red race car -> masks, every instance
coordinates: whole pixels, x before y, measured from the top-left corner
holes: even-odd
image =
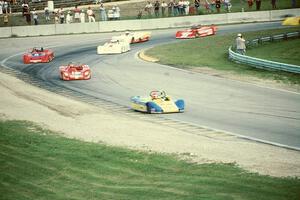
[[[177,31],[176,36],[177,39],[189,39],[193,38],[209,36],[210,35],[214,35],[216,33],[217,29],[217,27],[213,25],[209,26],[203,26],[199,25],[197,26],[193,26],[189,29],[188,29],[181,31]]]
[[[59,70],[60,72],[60,78],[63,80],[87,80],[91,78],[91,71],[89,66],[85,64],[81,64],[69,63],[68,65],[64,66],[60,66]]]
[[[27,53],[26,52],[23,56],[23,60],[24,64],[37,63],[41,63],[50,62],[54,57],[54,53],[53,51],[48,49],[44,49],[43,47],[39,48],[34,48]]]

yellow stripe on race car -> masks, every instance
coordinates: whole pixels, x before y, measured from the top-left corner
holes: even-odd
[[[131,108],[135,110],[143,112],[147,112],[147,106],[142,104],[134,103],[132,101],[131,106]]]

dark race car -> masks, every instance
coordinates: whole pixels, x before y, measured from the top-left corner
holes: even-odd
[[[54,53],[53,51],[49,49],[45,49],[42,47],[40,48],[34,48],[32,49],[28,52],[24,54],[23,55],[23,60],[24,64],[37,63],[43,63],[50,62],[54,57]]]
[[[197,25],[199,26],[193,26],[189,29],[184,30],[176,32],[176,38],[179,39],[190,39],[199,37],[203,37],[211,35],[215,35],[217,30],[217,27],[215,25],[205,26]]]
[[[89,66],[85,64],[83,64],[69,63],[69,64],[64,66],[60,66],[59,70],[60,74],[60,78],[63,80],[69,81],[70,80],[87,80],[91,78],[91,71]]]

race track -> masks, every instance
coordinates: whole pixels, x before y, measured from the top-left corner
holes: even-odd
[[[49,85],[63,87],[82,94],[88,97],[94,97],[107,100],[129,108],[129,98],[134,95],[147,95],[151,90],[162,89],[174,97],[183,98],[186,102],[186,112],[178,114],[164,114],[164,118],[191,123],[200,126],[209,127],[256,139],[288,146],[300,150],[300,94],[286,91],[262,87],[251,84],[198,73],[194,73],[154,63],[142,61],[136,55],[140,50],[163,43],[179,42],[173,38],[176,30],[172,30],[161,30],[152,32],[153,36],[149,42],[132,45],[130,52],[119,55],[111,55],[101,56],[96,54],[96,46],[104,42],[112,35],[118,35],[118,33],[104,34],[99,34],[99,38],[92,41],[84,41],[74,44],[69,43],[62,45],[48,43],[55,52],[56,58],[50,63],[45,64],[23,65],[20,55],[12,56],[2,62],[6,66],[26,73]],[[92,71],[92,79],[88,81],[76,81],[64,82],[59,79],[58,68],[61,64],[66,64],[71,61],[89,64]],[[265,29],[280,28],[281,26],[279,22],[263,23],[236,25],[220,26],[217,34],[235,33],[241,30],[245,32]],[[105,34],[105,38],[100,37]]]

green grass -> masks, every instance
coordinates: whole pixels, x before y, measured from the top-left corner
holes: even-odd
[[[137,18],[137,14],[139,10],[144,10],[145,4],[146,6],[146,1],[144,2],[131,3],[128,0],[128,4],[123,4],[119,6],[121,10],[121,18],[122,20],[131,19],[135,19]],[[255,3],[251,9],[248,8],[247,1],[237,0],[231,0],[233,6],[232,7],[231,11],[234,12],[241,12],[241,11],[243,7],[246,12],[249,11],[255,11]],[[21,14],[12,14],[14,15],[10,15],[9,22],[6,26],[18,26],[27,25],[27,24],[24,17],[23,18]],[[277,8],[280,9],[286,9],[291,8],[291,4],[290,0],[283,0],[285,1],[280,0],[282,1],[277,1]],[[270,0],[262,0],[261,10],[271,10],[271,5]],[[39,24],[53,24],[54,22],[53,15],[50,17],[52,18],[51,22],[46,22],[44,18],[45,18],[43,13],[39,13]],[[98,6],[94,8],[94,10],[96,17],[96,21],[100,21],[99,10],[99,6]],[[200,9],[199,14],[211,14],[211,13],[207,13],[207,12],[203,6],[201,6]],[[0,27],[5,26],[3,22],[3,16],[0,16]],[[149,18],[145,12],[143,11],[142,19],[147,19]],[[221,13],[226,13],[226,12],[223,6],[222,5]],[[297,1],[297,3],[296,7],[300,8],[300,1]],[[107,6],[104,4],[107,10],[112,8],[111,7],[113,6]],[[193,4],[194,0],[190,0],[191,4],[192,6]],[[203,4],[205,0],[201,0],[202,5]],[[217,12],[213,12],[212,14],[214,14]],[[32,24],[34,23],[32,19]],[[154,15],[151,16],[154,18]],[[86,8],[83,9],[86,10]]]
[[[209,199],[213,200],[230,199],[277,200],[282,199],[286,200],[299,199],[300,193],[300,180],[296,178],[277,178],[248,173],[232,164],[193,164],[178,160],[173,156],[154,153],[148,153],[112,147],[101,144],[91,143],[65,138],[31,123],[22,121],[0,121],[0,199],[11,199],[15,200],[34,199],[149,199]]]
[[[260,45],[259,47],[252,48],[247,51],[247,55],[254,57],[270,60],[279,62],[292,64],[300,66],[300,39],[293,39],[289,40],[281,40],[283,41],[265,43],[264,45]],[[265,53],[267,52],[272,52],[270,53]]]
[[[261,70],[250,66],[235,63],[228,60],[228,47],[234,44],[236,33],[231,34],[218,35],[190,40],[185,40],[171,44],[158,46],[146,51],[146,54],[159,59],[160,63],[182,68],[196,68],[207,67],[234,73],[234,74],[255,76],[259,78],[274,80],[284,83],[291,84],[300,84],[300,75],[285,72]],[[261,58],[276,58],[276,61],[284,62],[288,60],[291,63],[300,65],[300,49],[299,40],[290,40],[292,41],[279,42],[263,45],[253,48],[247,50],[247,55],[260,55]],[[244,37],[248,40],[260,37],[299,30],[298,26],[290,28],[250,32],[243,33]]]

